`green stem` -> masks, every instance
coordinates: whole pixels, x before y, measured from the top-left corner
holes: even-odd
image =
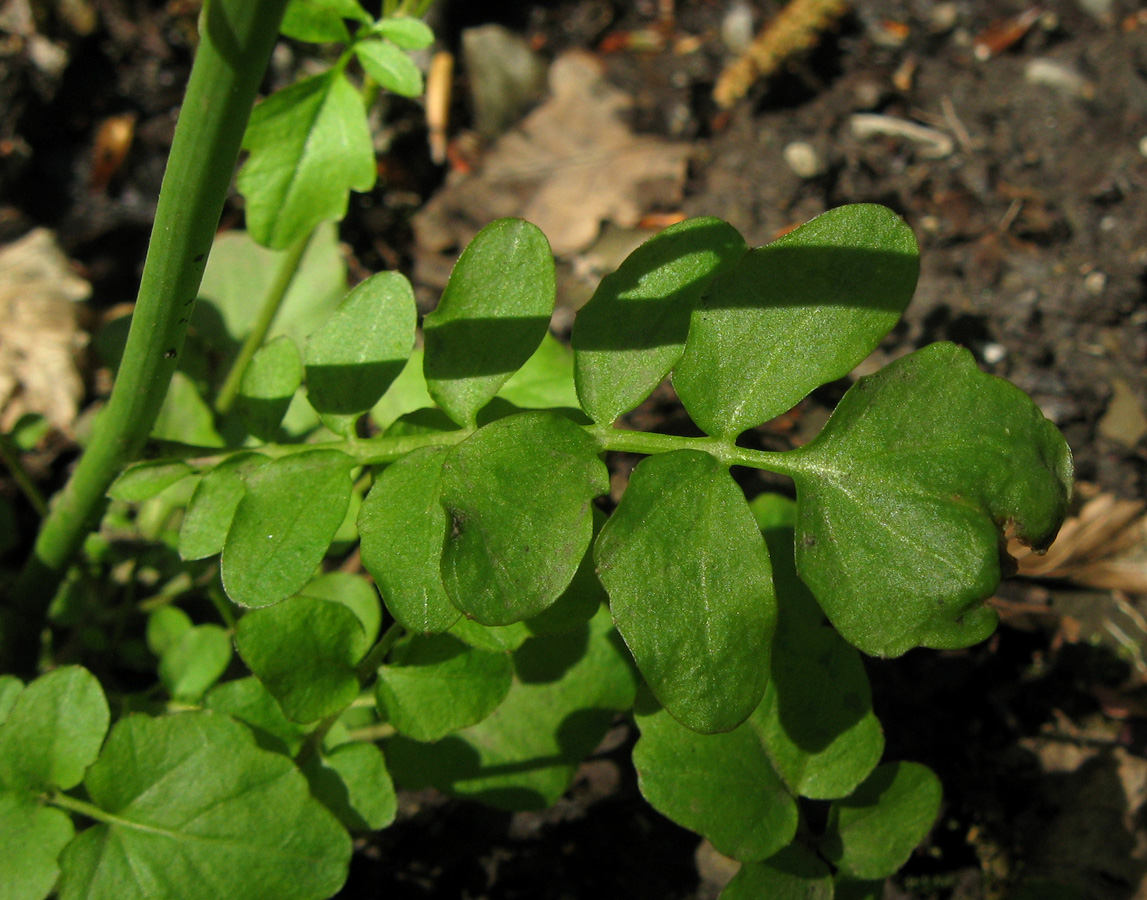
[[[21,463],[19,451],[8,435],[0,433],[0,457],[7,467],[17,485],[41,518],[48,514],[48,505],[32,479]]]
[[[85,536],[97,525],[105,506],[107,489],[126,464],[138,457],[160,409],[185,338],[190,316],[240,150],[242,136],[273,47],[287,0],[209,0],[201,16],[200,42],[172,144],[127,345],[109,403],[96,422],[91,441],[66,487],[56,498],[14,591],[25,618],[39,620]]]
[[[118,817],[92,804],[55,790],[44,798],[52,805],[106,824],[119,824],[131,827],[138,827],[136,823]]]
[[[395,641],[405,633],[405,628],[396,622],[391,625],[376,644],[368,653],[359,664],[356,670],[360,684],[366,684],[374,675],[376,670],[382,663]]]
[[[296,275],[316,229],[312,231],[287,250],[282,259],[274,281],[264,301],[251,331],[235,360],[220,390],[215,403],[216,412],[221,415],[228,413],[238,396],[243,378],[255,353],[262,347],[268,333]]]

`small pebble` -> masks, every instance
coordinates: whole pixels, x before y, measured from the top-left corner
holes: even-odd
[[[1081,99],[1092,99],[1095,94],[1095,86],[1071,67],[1046,58],[1038,58],[1030,61],[1025,67],[1024,74],[1025,81],[1031,84],[1049,87],[1067,95]]]
[[[1107,277],[1105,273],[1098,271],[1093,271],[1086,276],[1084,280],[1084,285],[1087,292],[1093,296],[1098,296],[1102,294],[1106,286],[1107,281]]]
[[[1008,351],[1004,345],[994,342],[988,342],[983,344],[980,350],[981,357],[986,364],[991,365],[995,365],[1001,362],[1006,358]]]
[[[823,171],[823,164],[815,148],[807,142],[796,141],[788,144],[783,151],[783,158],[793,172],[802,178],[809,179],[820,175]]]
[[[727,10],[722,20],[720,30],[722,39],[728,49],[734,54],[740,55],[750,46],[754,38],[753,8],[744,0],[734,0]]]
[[[1146,137],[1141,138],[1138,144],[1139,151],[1142,156],[1147,157],[1147,135]]]

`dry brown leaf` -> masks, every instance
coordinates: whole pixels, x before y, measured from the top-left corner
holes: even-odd
[[[1109,493],[1100,493],[1093,487],[1080,484],[1077,488],[1081,495],[1089,497],[1077,514],[1068,518],[1047,553],[1041,556],[1013,540],[1009,541],[1008,552],[1017,560],[1019,576],[1065,579],[1082,586],[1147,595],[1147,517],[1143,514],[1147,505],[1142,501],[1121,500]]]
[[[90,285],[71,270],[66,256],[59,248],[51,231],[38,228],[17,241],[0,248],[0,428],[7,430],[25,413],[38,413],[63,432],[68,432],[76,416],[84,387],[75,359],[87,342],[87,336],[78,328],[75,302],[85,300],[90,294]]]
[[[570,255],[586,248],[596,239],[603,221],[611,221],[623,227],[633,227],[653,208],[675,207],[681,201],[690,145],[634,134],[623,117],[632,104],[630,97],[604,80],[601,62],[586,52],[571,52],[560,57],[550,66],[550,98],[490,148],[473,174],[453,173],[443,188],[413,220],[421,251],[437,254],[464,246],[483,224],[501,216],[520,216],[540,226],[557,255]]]

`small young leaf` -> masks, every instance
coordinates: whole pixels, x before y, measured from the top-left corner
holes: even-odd
[[[107,730],[110,716],[108,705],[100,684],[90,672],[78,666],[69,666],[56,669],[36,679],[22,691],[0,728],[0,789],[41,791],[56,788],[68,790],[80,782],[86,769],[96,758]]]
[[[183,635],[192,629],[193,623],[188,614],[176,606],[166,605],[149,614],[146,632],[146,643],[152,653],[161,658],[173,647],[178,644]]]
[[[308,339],[306,354],[306,380],[309,400],[318,412],[342,415],[357,415],[366,412],[377,403],[403,368],[413,348],[417,315],[413,291],[407,279],[399,273],[380,272],[360,283],[320,329]]]
[[[587,627],[558,635],[530,639],[514,653],[516,677],[507,697],[491,715],[478,724],[430,745],[399,736],[391,739],[384,745],[388,764],[397,781],[410,789],[429,785],[509,810],[540,809],[556,802],[573,781],[579,762],[599,744],[617,711],[632,706],[635,688],[633,671],[612,630],[607,611],[603,608]]]
[[[760,721],[766,750],[774,766],[792,793],[815,799],[833,799],[849,795],[879,763],[884,744],[882,730],[873,710],[868,680],[858,651],[842,639],[827,623],[810,592],[795,574],[793,526],[796,515],[796,503],[776,495],[763,495],[749,504],[755,513],[768,506],[775,522],[781,504],[787,521],[782,524],[762,523],[772,562],[779,613],[773,648],[770,680],[755,716]]]
[[[286,718],[279,705],[261,682],[252,676],[216,685],[205,695],[203,703],[204,708],[227,714],[250,728],[258,745],[266,750],[293,757],[298,754],[307,732],[305,727]]]
[[[324,755],[310,757],[303,769],[315,797],[336,815],[345,828],[353,832],[369,832],[385,828],[393,822],[397,811],[397,797],[381,751],[374,744],[360,743],[349,743],[338,746]]]
[[[498,396],[523,409],[567,408],[579,409],[579,402],[574,381],[574,356],[572,351],[547,331],[536,351],[510,378],[498,392]]]
[[[269,460],[266,456],[254,453],[238,453],[220,462],[217,466],[201,478],[186,509],[179,539],[179,554],[185,560],[203,559],[221,552],[237,508],[245,492],[243,477]]]
[[[173,375],[163,404],[150,433],[153,439],[203,447],[225,447],[225,441],[216,429],[214,412],[193,380],[182,371],[176,371]]]
[[[31,793],[0,790],[0,896],[6,900],[42,900],[49,895],[59,876],[58,856],[75,834],[72,820],[64,811],[46,806]]]
[[[260,440],[272,442],[277,438],[282,421],[302,380],[303,368],[298,349],[293,340],[288,335],[281,335],[260,348],[254,355],[242,378],[237,409],[251,433]]]
[[[817,439],[792,454],[800,470],[795,477],[798,491],[797,568],[841,636],[867,654],[895,657],[916,646],[943,648],[964,647],[986,638],[995,628],[996,612],[980,603],[992,594],[1000,580],[1000,523],[1011,522],[1018,536],[1039,549],[1051,543],[1066,512],[1071,490],[1072,456],[1060,433],[1018,387],[978,370],[970,352],[950,344],[935,344],[900,359],[853,386]]]
[[[594,441],[581,428],[554,412],[525,412],[492,422],[452,449],[443,464],[441,501],[451,525],[442,556],[443,583],[450,599],[462,612],[486,625],[506,625],[536,615],[549,606],[568,588],[592,536],[592,499],[608,490],[608,473]]]
[[[417,97],[423,92],[423,80],[421,72],[406,53],[393,44],[380,40],[369,39],[357,42],[354,46],[354,52],[363,68],[381,87],[396,94],[407,97]]]
[[[405,50],[418,50],[430,46],[434,40],[434,35],[430,27],[420,20],[412,17],[402,16],[381,19],[372,26],[372,30]]]
[[[449,634],[427,637],[415,636],[403,647],[395,665],[386,665],[379,668],[376,695],[380,710],[385,710],[387,719],[400,733],[416,740],[430,742],[482,721],[502,702],[511,686],[512,666],[508,654],[471,648]]]
[[[224,587],[232,601],[244,606],[259,607],[276,603],[303,587],[321,561],[345,515],[352,487],[350,475],[354,461],[335,450],[316,449],[277,458],[246,474],[245,491],[232,520],[222,557],[221,572]]]
[[[425,347],[424,370],[429,390],[437,403],[459,424],[474,427],[478,412],[535,351],[547,331],[555,297],[554,262],[546,238],[536,226],[518,219],[499,219],[482,229],[470,243],[456,264],[436,310],[424,318]]]
[[[356,0],[290,0],[279,29],[283,35],[297,40],[316,43],[347,42],[351,39],[343,20],[348,19],[366,24],[372,21]]]
[[[163,651],[158,671],[159,679],[171,697],[188,702],[197,702],[202,696],[225,672],[232,658],[231,639],[227,632],[217,625],[207,624],[193,627],[183,632],[174,643]]]
[[[111,499],[138,503],[148,500],[193,473],[194,469],[180,461],[161,460],[136,464],[125,470],[113,483],[107,492]]]
[[[77,836],[65,849],[61,859],[60,900],[100,897],[135,900],[217,900],[221,897],[242,897],[248,900],[317,900],[334,895],[345,879],[352,849],[348,834],[308,790],[307,782],[288,758],[258,748],[249,729],[219,713],[200,711],[154,718],[133,714],[115,723],[98,761],[89,769],[84,784],[91,802],[116,818],[114,822],[94,825]]]
[[[605,276],[587,304],[576,315],[571,341],[576,354],[577,389],[584,408],[597,423],[608,424],[646,399],[680,359],[685,346],[692,311],[714,277],[731,269],[747,249],[742,236],[731,226],[716,218],[693,218],[677,224],[651,238],[629,256],[616,271]]]
[[[678,395],[692,418],[704,432],[730,440],[740,433],[786,411],[816,387],[847,374],[870,353],[896,323],[914,292],[918,271],[918,251],[912,231],[890,209],[870,204],[858,204],[830,210],[772,243],[744,254],[734,270],[715,284],[694,311],[684,355],[672,378]]]
[[[303,723],[318,720],[344,709],[358,695],[359,687],[355,667],[369,647],[360,621],[352,610],[340,603],[311,597],[296,596],[275,605],[249,612],[240,619],[236,628],[235,641],[240,656],[275,698],[289,719]]]
[[[834,801],[830,809],[828,824],[820,848],[824,856],[844,873],[859,879],[877,879],[892,875],[906,862],[912,851],[928,833],[938,816],[942,792],[939,780],[928,767],[914,763],[892,763],[879,766],[850,798]]]
[[[771,764],[762,745],[756,716],[728,733],[703,735],[681,725],[663,709],[636,716],[641,735],[632,753],[641,792],[651,805],[676,823],[704,835],[720,853],[745,861],[761,860],[773,855],[792,840],[798,823],[798,807]]]
[[[769,560],[764,542],[742,494],[726,467],[706,452],[680,450],[644,459],[633,472],[626,493],[594,545],[599,576],[609,595],[614,621],[651,689],[670,714],[687,727],[705,733],[729,731],[745,720],[759,703],[767,681],[776,610]]]
[[[720,895],[719,900],[834,900],[833,876],[828,866],[803,847],[793,844],[763,862],[744,864]]]
[[[254,107],[242,145],[250,154],[236,181],[246,201],[247,226],[252,238],[271,249],[286,249],[306,237],[318,222],[341,219],[346,213],[349,190],[368,191],[377,178],[373,147],[362,98],[338,68],[308,78],[272,95]]]
[[[412,452],[381,472],[362,506],[359,516],[360,546],[362,562],[377,584],[389,611],[401,625],[415,633],[435,633],[447,630],[459,617],[459,612],[450,602],[442,583],[440,564],[449,521],[440,503],[442,464],[447,452],[440,448],[426,448]]]
[[[318,576],[299,591],[298,596],[308,597],[340,603],[350,609],[359,620],[363,630],[365,646],[369,646],[377,639],[381,628],[382,611],[378,593],[366,578],[346,572],[334,571]]]

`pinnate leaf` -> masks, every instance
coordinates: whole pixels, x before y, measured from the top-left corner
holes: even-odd
[[[482,229],[459,258],[436,310],[424,318],[425,345],[424,370],[431,397],[459,424],[474,426],[478,412],[531,356],[547,332],[555,295],[554,263],[547,240],[537,227],[520,219],[499,219]]]
[[[336,68],[299,82],[270,96],[254,107],[242,145],[250,154],[236,181],[246,201],[247,228],[251,236],[263,246],[284,250],[306,237],[320,221],[341,219],[346,213],[349,190],[366,191],[375,185],[376,173],[374,154],[362,99],[341,70]]]
[[[616,712],[632,706],[635,689],[634,674],[610,624],[608,612],[603,608],[587,626],[570,632],[527,640],[514,654],[515,680],[506,698],[491,715],[478,724],[430,745],[399,736],[388,741],[385,748],[389,768],[401,786],[416,788],[429,785],[509,810],[540,809],[556,802],[573,781],[579,763],[604,737]]]
[[[451,600],[463,613],[486,625],[506,625],[535,615],[553,604],[569,585],[592,538],[592,499],[608,491],[608,474],[595,442],[582,429],[557,413],[529,411],[500,419],[484,427],[451,450],[443,466],[441,499],[451,525],[442,556],[443,583]]]
[[[720,853],[745,861],[763,860],[789,844],[797,829],[798,807],[771,764],[763,746],[756,716],[728,733],[700,734],[676,722],[663,708],[648,713],[643,702],[637,721],[641,736],[634,749],[633,758],[643,796],[652,806],[678,824],[704,835]]]
[[[939,780],[928,767],[915,763],[892,763],[879,766],[850,798],[835,801],[830,809],[828,825],[820,846],[823,855],[844,873],[858,879],[877,879],[892,875],[906,862],[912,851],[928,833],[938,816],[942,792]]]
[[[728,731],[746,719],[761,700],[768,676],[771,641],[777,615],[767,549],[742,493],[723,464],[705,452],[680,450],[644,459],[633,472],[626,493],[594,545],[599,576],[610,597],[614,621],[657,700],[686,727],[705,733]]]
[[[950,344],[934,344],[893,363],[851,388],[818,438],[793,454],[800,471],[794,476],[798,487],[797,568],[841,636],[866,653],[894,657],[916,646],[959,648],[985,639],[995,627],[996,613],[981,603],[993,593],[1000,579],[1000,523],[1010,523],[1019,538],[1040,549],[1051,543],[1065,514],[1071,491],[1071,453],[1059,432],[1016,386],[980,371],[969,352]]]
[[[846,375],[875,348],[898,320],[914,292],[918,271],[918,251],[912,232],[891,210],[868,203],[832,209],[766,246],[748,251],[729,274],[718,281],[694,311],[684,354],[672,381],[689,415],[706,433],[728,439],[790,409],[814,388]]]
[[[319,900],[335,893],[344,881],[351,853],[350,838],[331,814],[310,795],[306,781],[288,758],[258,748],[249,729],[218,713],[203,711],[153,718],[133,714],[116,723],[98,760],[83,781],[91,802],[116,818],[115,823],[97,824],[77,836],[62,853],[61,900],[100,897],[134,900],[216,900],[220,897],[243,897],[252,900]]]
[[[242,378],[237,409],[251,433],[262,441],[274,441],[278,435],[280,426],[294,396],[302,381],[303,368],[298,349],[293,340],[288,335],[281,335],[260,348],[254,355]]]
[[[233,516],[223,553],[221,567],[222,582],[230,599],[243,606],[258,607],[275,604],[304,587],[321,561],[345,515],[352,487],[350,476],[354,461],[335,450],[315,449],[276,458],[246,474],[244,494]]]
[[[357,415],[367,411],[376,404],[403,368],[413,348],[415,336],[416,312],[413,290],[405,277],[394,272],[381,272],[370,277],[356,287],[321,328],[308,338],[306,354],[306,380],[309,399],[317,412],[341,415]]]
[[[731,226],[716,218],[693,218],[677,224],[652,237],[631,254],[617,270],[605,276],[589,301],[578,312],[571,338],[576,354],[577,389],[584,409],[597,423],[608,424],[646,399],[680,359],[685,346],[692,311],[714,277],[732,268],[747,248],[741,235]]]
[[[385,710],[387,720],[402,734],[419,741],[435,741],[449,734],[480,722],[496,709],[511,688],[512,664],[508,654],[469,647],[449,634],[425,637],[416,636],[396,651],[396,664],[379,667],[376,695],[380,710]]]
[[[449,521],[440,503],[442,465],[447,452],[439,447],[413,451],[381,472],[363,503],[359,516],[360,545],[363,564],[375,580],[390,612],[401,625],[416,633],[434,633],[444,631],[459,619],[459,612],[451,603],[442,584],[441,565],[442,549]]]

